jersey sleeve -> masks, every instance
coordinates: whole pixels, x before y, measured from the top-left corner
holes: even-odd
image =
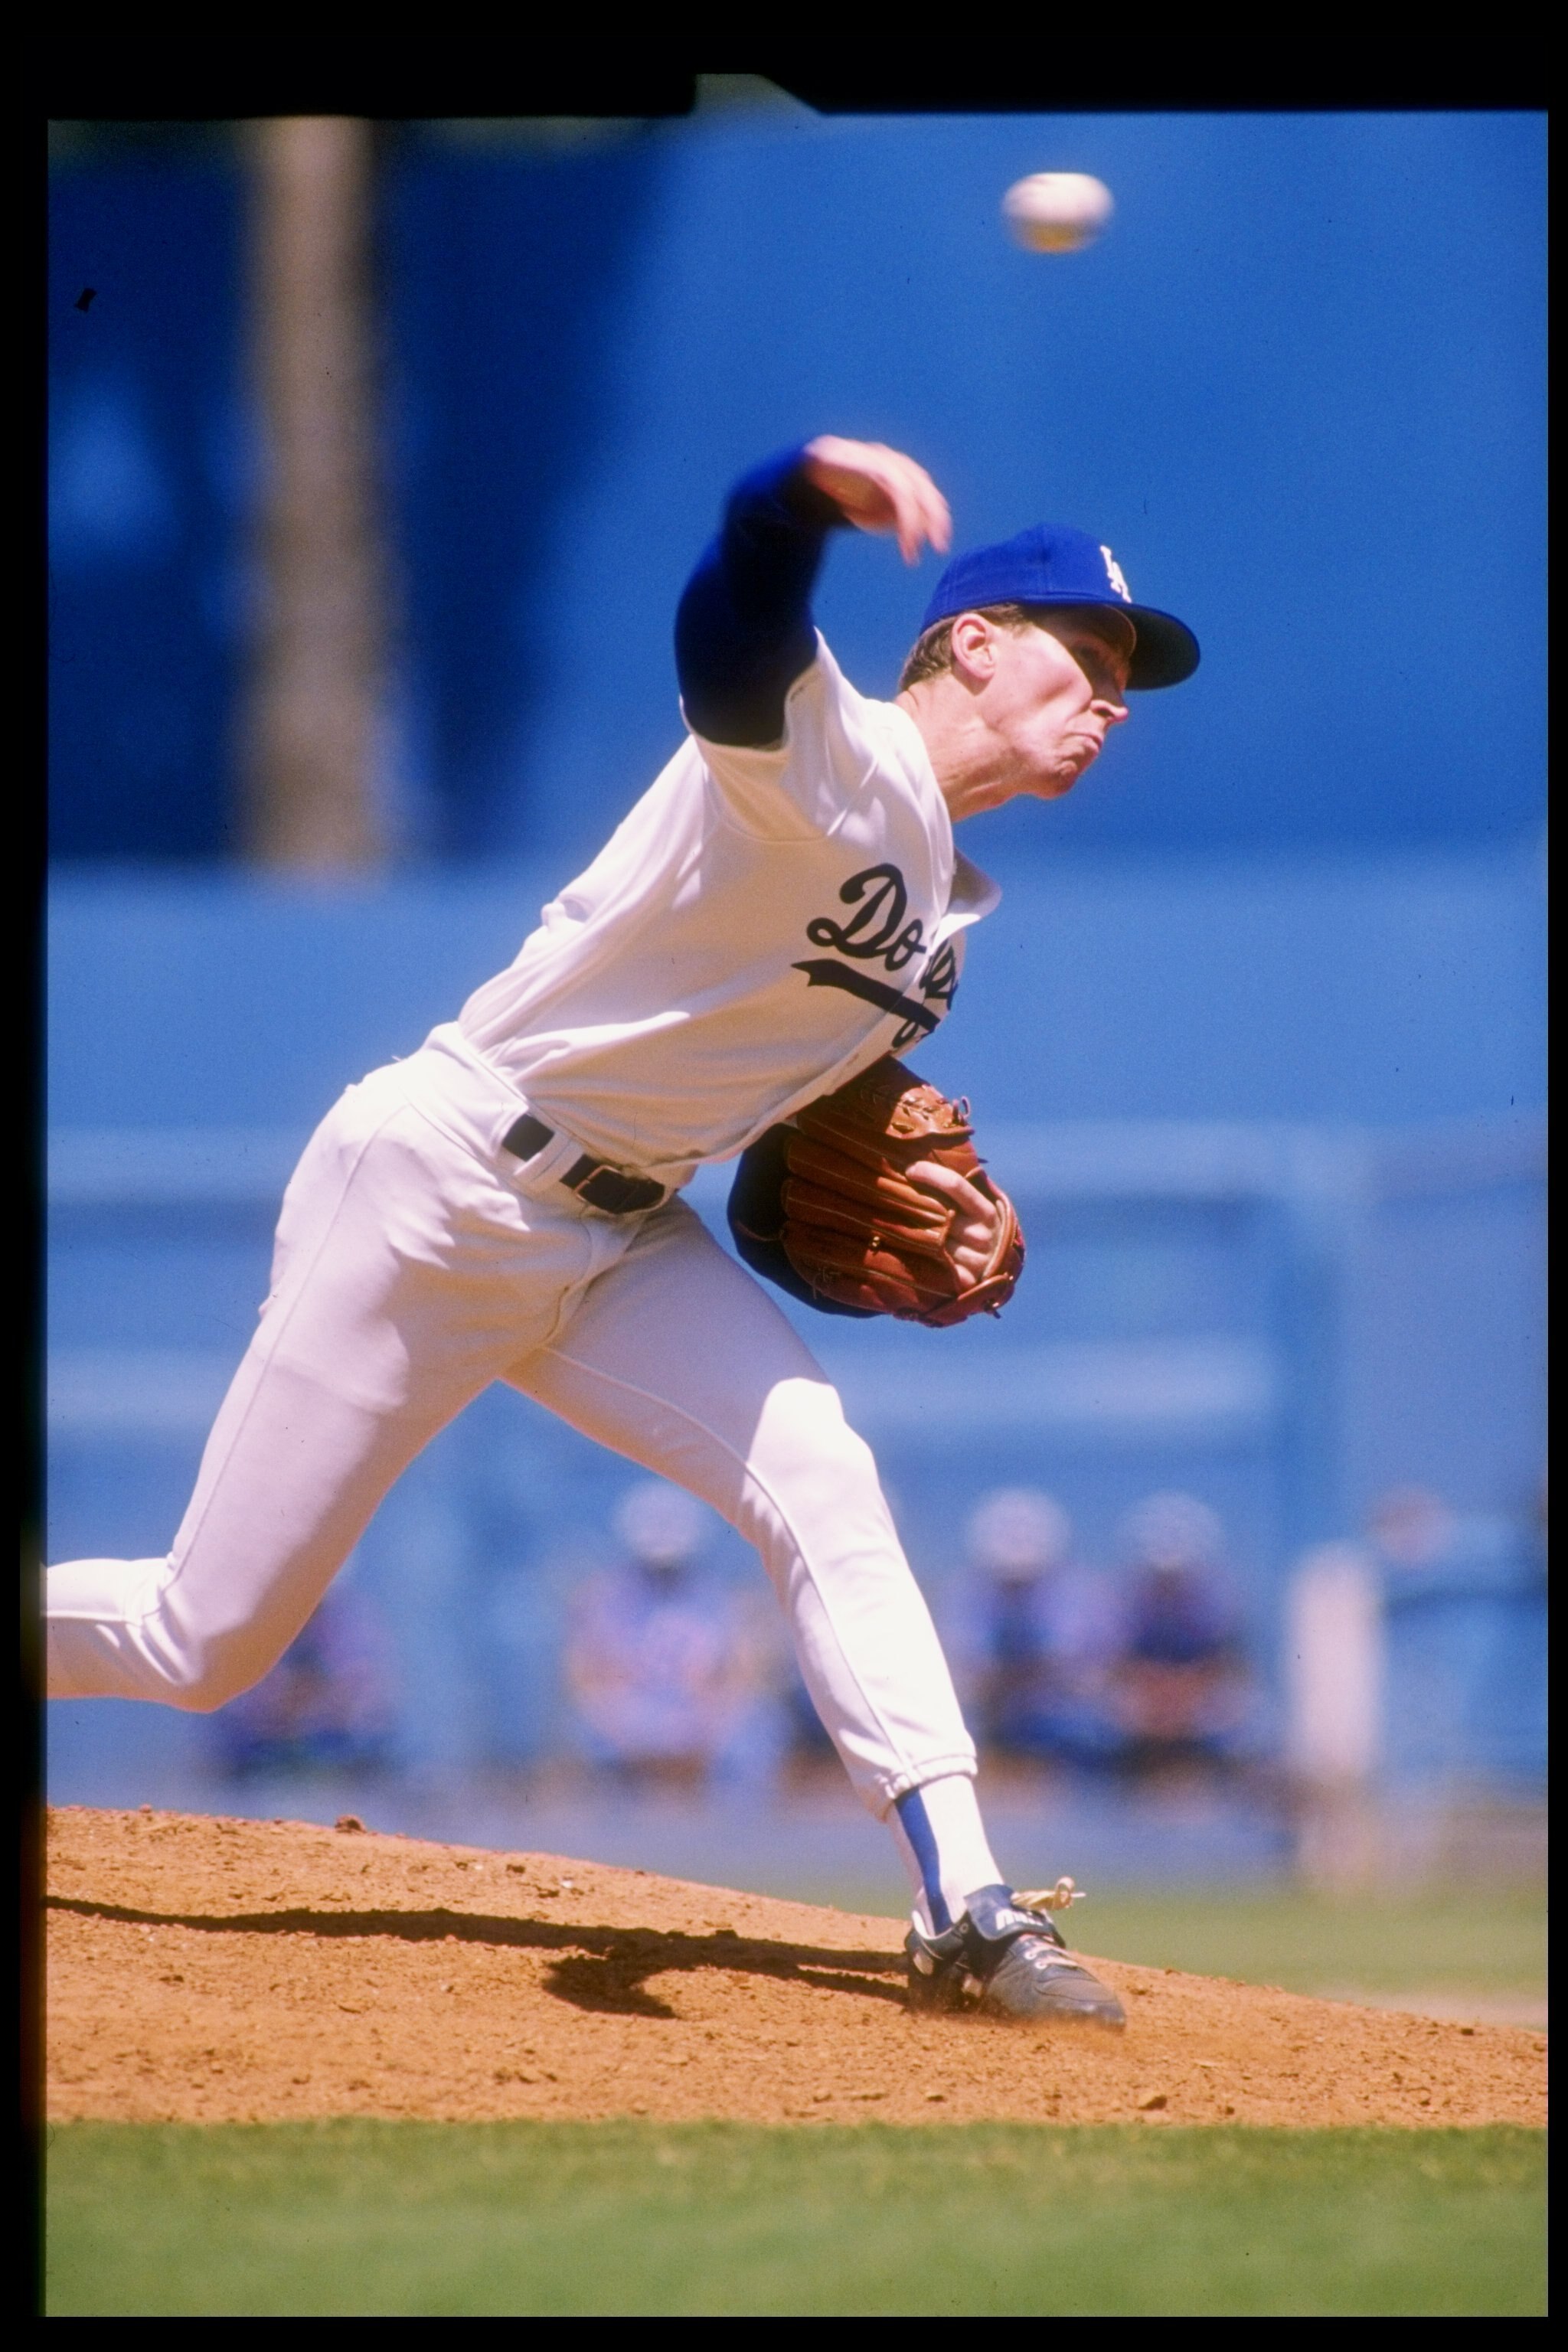
[[[720,532],[705,551],[680,600],[675,625],[675,652],[683,709],[693,733],[711,745],[757,749],[778,745],[784,734],[784,700],[793,683],[811,667],[817,647],[810,601],[828,531],[845,520],[837,507],[801,474],[804,446],[776,456],[744,477],[730,496]]]
[[[782,843],[820,838],[835,831],[873,777],[893,789],[908,791],[908,777],[885,726],[886,707],[867,701],[846,678],[823,638],[814,633],[812,656],[784,694],[778,740],[755,748],[716,741],[691,729],[691,738],[729,824],[752,835]]]

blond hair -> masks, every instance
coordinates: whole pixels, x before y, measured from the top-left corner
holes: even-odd
[[[953,621],[960,615],[952,614],[923,632],[907,656],[896,691],[901,692],[920,682],[950,670],[952,667],[951,635]],[[1031,609],[1016,602],[973,608],[994,625],[1016,632],[1036,624]]]

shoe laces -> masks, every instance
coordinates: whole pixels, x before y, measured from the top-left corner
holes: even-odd
[[[1027,1965],[1037,1973],[1064,1969],[1085,1974],[1081,1962],[1060,1944],[1044,1936],[1026,1935],[1017,1937],[1009,1948],[1016,1951],[1022,1948]]]

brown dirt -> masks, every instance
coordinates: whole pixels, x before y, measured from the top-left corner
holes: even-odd
[[[491,1853],[292,1823],[62,1809],[48,1817],[48,2111],[51,2116],[209,2121],[364,2115],[470,2119],[521,2116],[934,2121],[969,2119],[1436,2126],[1544,2122],[1545,2036],[1516,2028],[1447,2023],[1167,1970],[1096,1961],[1129,2008],[1126,2034],[910,2016],[903,2003],[900,1925],[546,1856]]]

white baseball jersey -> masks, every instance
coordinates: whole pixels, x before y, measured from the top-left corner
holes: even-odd
[[[883,1055],[912,1045],[945,1016],[961,971],[966,929],[997,904],[999,889],[955,848],[949,815],[918,728],[900,708],[859,695],[818,635],[816,658],[788,691],[783,741],[763,749],[720,745],[691,734],[588,868],[549,905],[513,963],[469,997],[458,1024],[472,1048],[546,1119],[605,1160],[679,1187],[700,1163],[733,1157],[760,1132]]]

